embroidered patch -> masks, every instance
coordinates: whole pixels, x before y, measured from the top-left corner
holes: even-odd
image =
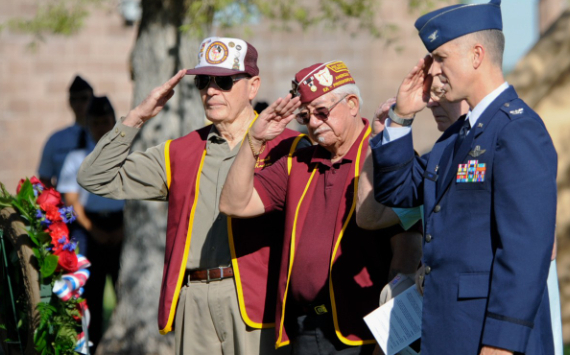
[[[457,183],[480,182],[484,182],[486,169],[486,164],[484,163],[479,164],[477,160],[469,160],[467,164],[459,164],[458,168],[456,181]]]
[[[228,53],[228,49],[224,43],[219,41],[216,41],[208,46],[208,48],[206,51],[206,61],[211,64],[218,64],[223,62],[227,59]]]
[[[314,76],[322,86],[326,86],[327,87],[333,84],[333,78],[327,67],[326,67],[321,70],[315,73]]]

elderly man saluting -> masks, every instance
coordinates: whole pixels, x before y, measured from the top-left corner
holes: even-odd
[[[182,70],[162,86],[156,88],[100,141],[82,165],[78,177],[79,183],[89,192],[116,199],[141,199],[169,201],[164,269],[158,315],[159,330],[164,334],[175,328],[176,354],[275,354],[273,328],[273,319],[275,312],[276,277],[279,266],[279,251],[284,222],[281,214],[277,213],[250,220],[232,220],[218,212],[218,201],[228,170],[251,123],[258,117],[251,104],[260,87],[256,48],[241,39],[212,37],[202,41],[199,54],[199,63],[194,70]],[[200,93],[206,116],[213,124],[142,152],[129,153],[131,143],[144,123],[159,113],[174,93],[174,87],[187,74],[195,75],[195,84]],[[285,130],[266,146],[255,169],[260,170],[282,156],[292,154],[301,137],[295,131]]]
[[[362,318],[377,307],[380,292],[391,276],[398,272],[413,273],[418,265],[420,253],[407,254],[409,243],[419,251],[422,238],[418,232],[404,232],[395,213],[375,202],[377,210],[383,209],[381,227],[389,227],[378,231],[368,231],[358,227],[354,213],[360,172],[368,147],[368,140],[371,130],[367,121],[360,116],[360,93],[346,65],[340,61],[315,64],[298,72],[295,77],[293,92],[298,98],[289,96],[264,111],[269,113],[255,122],[249,132],[228,175],[221,197],[220,210],[233,217],[250,217],[284,209],[286,216],[285,236],[278,291],[276,322],[277,347],[292,343],[294,354],[371,354],[375,343]],[[296,117],[300,124],[307,125],[309,135],[318,145],[297,151],[290,160],[283,158],[257,174],[254,169],[259,153],[277,137],[294,117],[289,108],[298,106],[300,99],[301,108]]]
[[[504,48],[500,0],[494,0],[489,3],[451,6],[424,15],[415,22],[421,38],[431,56],[421,60],[401,84],[385,130],[371,141],[374,160],[375,198],[386,205],[405,207],[424,205],[425,231],[423,263],[425,267],[421,355],[444,354],[554,354],[546,283],[554,239],[556,208],[556,183],[557,155],[545,126],[540,117],[519,98],[514,89],[505,82],[502,73],[502,59]],[[410,127],[414,114],[426,106],[431,75],[439,78],[447,101],[455,102],[465,99],[471,107],[467,117],[457,120],[437,141],[431,153],[422,157],[414,157]]]

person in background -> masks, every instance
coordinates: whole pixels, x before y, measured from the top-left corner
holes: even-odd
[[[75,149],[81,149],[86,147],[88,136],[84,128],[86,117],[86,113],[93,95],[93,90],[89,83],[79,76],[76,76],[69,88],[69,103],[75,117],[74,124],[52,134],[47,141],[42,152],[38,173],[40,180],[48,187],[53,187],[57,186],[60,172],[65,158],[69,152]]]
[[[123,213],[124,201],[105,198],[92,194],[81,188],[77,182],[77,175],[82,162],[93,149],[95,143],[99,141],[103,135],[112,129],[116,121],[113,108],[108,98],[105,96],[93,98],[87,112],[87,130],[90,136],[87,148],[70,151],[63,164],[58,185],[58,191],[62,193],[66,204],[73,206],[78,218],[69,233],[78,241],[79,251],[91,261],[89,281],[86,285],[83,297],[87,299],[91,315],[91,320],[89,328],[89,340],[94,343],[90,353],[95,353],[98,344],[103,334],[103,298],[107,277],[111,277],[112,285],[116,287],[120,268],[120,259],[123,236]]]

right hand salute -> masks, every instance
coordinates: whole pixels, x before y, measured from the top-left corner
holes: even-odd
[[[257,119],[250,129],[249,134],[251,139],[258,142],[259,146],[265,142],[273,139],[283,132],[287,125],[294,117],[294,112],[300,105],[300,99],[297,97],[293,98],[289,93],[285,98],[279,98],[263,111],[262,111]]]
[[[418,112],[425,108],[429,100],[432,78],[429,72],[430,67],[433,60],[431,55],[427,54],[424,58],[420,59],[403,81],[398,90],[396,105],[394,112],[399,116],[403,118],[411,118]]]
[[[162,109],[170,98],[174,95],[174,88],[182,79],[186,74],[186,69],[182,69],[165,83],[153,89],[149,95],[136,107],[129,112],[123,122],[127,126],[139,128],[147,121],[158,114]]]

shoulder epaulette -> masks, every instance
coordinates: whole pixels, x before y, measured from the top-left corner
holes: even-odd
[[[516,119],[522,117],[525,112],[528,113],[523,101],[518,99],[510,102],[506,102],[501,106],[500,110],[506,113],[506,114],[511,120]]]

